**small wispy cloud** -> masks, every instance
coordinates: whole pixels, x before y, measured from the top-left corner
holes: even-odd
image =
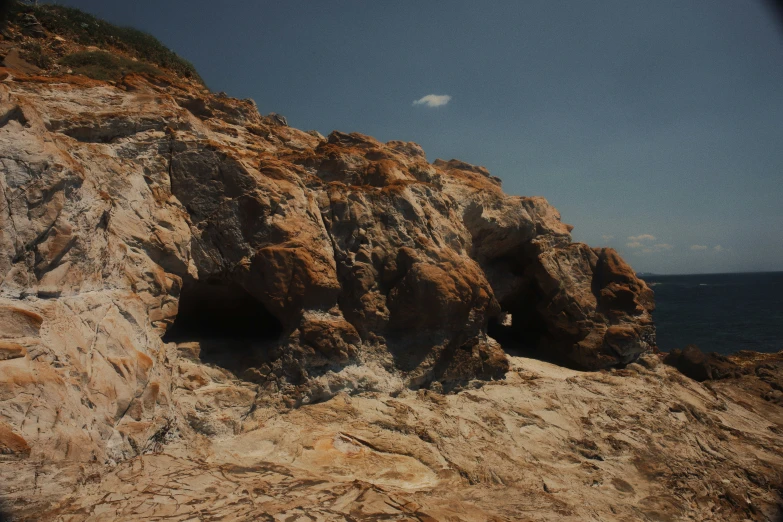
[[[413,102],[413,105],[424,105],[431,108],[440,107],[448,104],[452,97],[449,95],[443,95],[429,94]]]
[[[627,248],[633,249],[635,254],[649,254],[659,252],[669,251],[673,249],[673,245],[666,243],[651,243],[656,240],[656,237],[650,234],[641,234],[636,236],[629,236],[626,245]]]
[[[713,247],[713,250],[716,252],[720,252],[724,250],[724,249],[721,245],[717,245]]]
[[[650,234],[642,234],[635,236],[629,236],[626,245],[628,248],[635,249],[640,249],[644,247],[650,247],[648,242],[653,241],[657,238]]]
[[[616,236],[612,235],[602,235],[602,237],[603,241],[608,242],[612,240]]]
[[[705,245],[703,245],[695,244],[690,246],[690,250],[695,251],[705,251],[709,248]]]

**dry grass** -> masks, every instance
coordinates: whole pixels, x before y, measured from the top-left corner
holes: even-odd
[[[161,70],[147,63],[132,60],[103,51],[83,51],[68,55],[60,60],[60,64],[71,68],[75,74],[81,74],[94,79],[108,81],[115,81],[130,73],[139,73],[155,75],[159,76],[163,74]]]

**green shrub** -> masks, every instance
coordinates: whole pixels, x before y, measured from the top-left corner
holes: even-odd
[[[84,75],[94,79],[103,80],[117,80],[126,74],[133,73],[144,73],[156,75],[163,75],[162,71],[147,63],[135,61],[103,51],[82,51],[63,57],[59,63],[64,66],[71,68],[74,73]]]
[[[152,35],[133,28],[116,26],[99,19],[78,9],[57,5],[44,5],[36,6],[17,3],[12,7],[11,19],[24,12],[32,13],[46,30],[83,45],[90,45],[103,48],[114,47],[142,61],[148,62],[171,71],[183,77],[194,79],[203,85],[204,83],[192,64],[166,47]]]

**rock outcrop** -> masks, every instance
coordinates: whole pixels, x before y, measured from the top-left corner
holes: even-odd
[[[652,293],[615,251],[572,242],[569,227],[543,198],[508,196],[488,170],[455,160],[428,162],[419,145],[398,141],[383,143],[361,134],[302,132],[278,115],[260,116],[253,101],[234,99],[173,75],[127,75],[114,83],[58,72],[41,75],[0,67],[0,452],[6,506],[23,518],[105,519],[177,516],[184,520],[198,512],[231,517],[308,513],[325,521],[387,516],[391,519],[486,519],[481,512],[516,520],[525,509],[482,501],[475,507],[449,508],[456,491],[471,497],[472,486],[507,486],[529,499],[542,488],[557,511],[580,519],[588,489],[565,501],[555,498],[570,485],[558,479],[559,467],[578,468],[578,480],[607,487],[605,502],[619,492],[629,505],[644,497],[642,511],[620,508],[624,516],[697,509],[665,495],[650,482],[669,472],[654,462],[651,429],[675,433],[671,419],[655,424],[657,414],[699,424],[700,435],[679,444],[704,450],[669,465],[673,477],[704,457],[722,463],[721,471],[756,458],[731,491],[751,491],[760,513],[778,498],[752,478],[782,463],[778,445],[758,422],[721,409],[721,400],[691,382],[680,386],[696,409],[659,408],[648,393],[663,393],[679,376],[648,353],[645,367],[633,362],[655,346]],[[161,475],[170,469],[212,503],[206,507],[185,497],[160,501]],[[701,512],[724,509],[725,502],[685,479]],[[312,499],[296,508],[287,494],[298,487]],[[543,475],[528,475],[531,460],[552,464]],[[584,389],[566,405],[554,398],[576,386]],[[593,373],[583,374],[516,355],[532,356]],[[641,478],[633,486],[625,472],[631,457]],[[605,371],[629,363],[628,380]],[[421,496],[423,491],[440,492],[432,503]],[[770,420],[769,429],[778,435],[783,423]],[[34,499],[22,492],[31,487],[41,489]],[[525,441],[544,444],[525,452]],[[618,461],[600,472],[604,458]]]
[[[0,111],[7,116],[0,133],[4,210],[1,216],[0,299],[3,340],[20,348],[8,348],[7,376],[51,391],[67,419],[96,419],[95,432],[77,451],[96,451],[129,413],[136,422],[155,422],[159,406],[171,403],[166,341],[200,343],[203,358],[227,360],[231,372],[261,386],[263,397],[292,406],[327,399],[343,389],[393,391],[438,383],[449,391],[474,379],[502,378],[509,366],[503,347],[521,347],[583,369],[597,369],[631,361],[654,344],[651,292],[614,251],[570,242],[569,229],[544,199],[506,196],[485,170],[456,161],[428,163],[417,144],[399,142],[381,143],[367,136],[334,132],[327,139],[258,115],[253,103],[199,92],[185,84],[158,84],[139,76],[127,76],[116,86],[79,77],[30,77],[17,73],[0,86]],[[41,381],[39,365],[52,377]]]

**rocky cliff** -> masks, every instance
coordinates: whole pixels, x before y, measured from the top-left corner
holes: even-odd
[[[18,516],[77,516],[68,520],[190,516],[233,505],[221,515],[238,518],[301,512],[320,520],[388,515],[389,519],[485,519],[485,513],[517,520],[522,504],[538,505],[527,490],[534,483],[561,512],[582,518],[576,505],[587,497],[553,500],[571,485],[558,478],[559,467],[573,468],[575,482],[608,487],[598,512],[604,513],[617,493],[628,501],[623,514],[639,495],[649,504],[636,514],[692,509],[654,489],[657,474],[685,472],[701,454],[686,455],[697,445],[717,464],[709,481],[751,458],[759,462],[741,477],[737,491],[751,489],[759,506],[773,505],[777,497],[753,478],[780,465],[780,410],[764,421],[752,407],[747,412],[663,367],[650,355],[625,378],[615,373],[655,346],[652,293],[615,251],[573,242],[557,211],[542,198],[508,196],[486,169],[454,160],[429,162],[418,144],[398,141],[383,143],[361,134],[302,132],[277,115],[260,116],[254,103],[208,92],[200,84],[172,73],[124,74],[116,81],[95,80],[57,68],[39,73],[16,53],[19,40],[4,43],[5,68],[0,68],[0,448],[21,472],[2,491]],[[655,451],[651,428],[677,436],[680,423],[701,423],[691,439],[670,442],[687,448],[666,470],[649,460]],[[171,486],[162,512],[145,496],[169,469],[210,502],[196,509]],[[493,491],[502,496],[508,487],[522,495],[496,512],[485,499],[451,513],[449,491]],[[311,499],[298,508],[285,496],[298,486]],[[623,471],[631,456],[641,480],[634,487]],[[40,28],[39,41],[75,45]],[[736,455],[729,455],[727,437],[744,438]],[[424,510],[422,491],[440,498]],[[39,495],[22,494],[33,479]],[[258,495],[275,501],[262,510]],[[601,471],[603,461],[616,457],[618,462]],[[532,462],[548,471],[533,476]],[[555,362],[569,370],[518,355]]]

